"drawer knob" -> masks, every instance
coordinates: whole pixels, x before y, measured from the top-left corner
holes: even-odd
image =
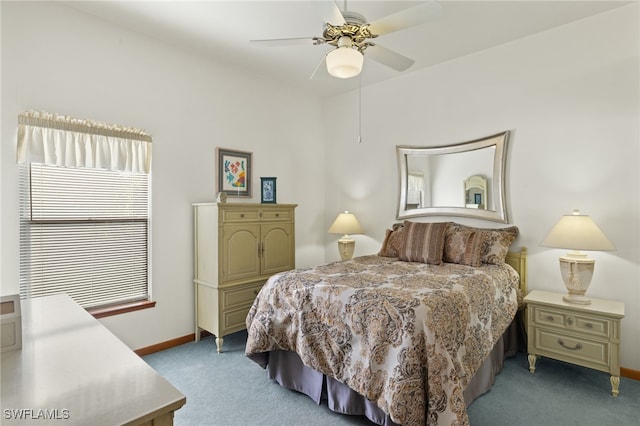
[[[573,320],[572,318],[568,318],[567,321],[568,324],[571,325],[573,324]]]
[[[275,216],[278,217],[279,217],[279,213],[276,213]]]
[[[240,216],[242,218],[244,218],[245,214],[243,213],[241,213]]]
[[[571,350],[580,350],[583,348],[581,344],[582,343],[578,343],[573,347],[567,346],[564,341],[563,339],[559,339],[558,338],[557,343],[566,349]]]
[[[545,318],[549,321],[554,321],[554,320],[553,316],[549,315]]]
[[[590,329],[594,328],[593,327],[593,324],[591,323],[586,323],[585,326]]]

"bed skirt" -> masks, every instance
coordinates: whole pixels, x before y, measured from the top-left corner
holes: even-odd
[[[305,394],[320,405],[324,399],[332,411],[349,415],[364,415],[372,422],[379,425],[392,426],[397,425],[377,405],[351,389],[346,385],[304,365],[298,355],[294,352],[276,350],[268,354],[267,374],[270,379],[274,380],[282,386]],[[489,391],[493,384],[496,376],[502,369],[505,358],[512,356],[523,347],[524,337],[524,329],[522,320],[523,312],[519,311],[511,325],[498,341],[489,355],[478,370],[464,392],[465,403],[468,407],[477,397]]]

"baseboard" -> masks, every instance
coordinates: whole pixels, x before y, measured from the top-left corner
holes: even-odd
[[[191,342],[195,340],[195,333],[193,333],[188,335],[180,337],[156,344],[138,349],[134,351],[138,356],[143,356],[147,355],[164,350],[187,343]],[[200,335],[201,339],[212,334],[204,330],[201,330]]]
[[[620,374],[623,378],[624,377],[640,381],[640,371],[620,367]]]
[[[195,340],[195,334],[193,333],[188,335],[180,337],[156,344],[135,350],[134,352],[139,356],[143,356],[164,350],[187,343]]]

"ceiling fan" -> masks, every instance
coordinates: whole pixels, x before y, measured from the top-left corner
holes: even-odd
[[[358,75],[361,71],[365,52],[368,57],[398,71],[405,71],[416,61],[373,42],[373,40],[379,36],[437,19],[441,17],[442,11],[440,4],[432,0],[395,13],[369,23],[364,16],[356,12],[347,10],[346,0],[342,12],[333,0],[327,0],[319,2],[311,2],[319,7],[324,21],[322,36],[296,38],[249,40],[253,44],[264,46],[278,46],[308,44],[315,45],[329,44],[335,48],[326,54],[311,76],[312,79],[325,70],[331,75],[340,78],[349,78]]]

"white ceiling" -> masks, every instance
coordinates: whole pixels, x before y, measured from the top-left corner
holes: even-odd
[[[331,46],[323,45],[317,46],[255,47],[248,40],[259,39],[321,36],[324,22],[317,10],[318,0],[262,1],[199,1],[165,0],[160,1],[70,1],[65,3],[75,8],[181,48],[210,56],[214,61],[232,64],[287,82],[295,90],[303,90],[321,96],[328,96],[358,88],[358,77],[344,80],[328,77],[313,80],[309,78]],[[630,3],[630,1],[538,1],[511,0],[493,1],[474,0],[468,1],[440,0],[444,15],[437,20],[378,37],[376,43],[415,60],[415,64],[403,73],[407,73],[594,15]],[[421,3],[414,1],[347,1],[347,9],[362,13],[370,22]],[[365,65],[361,76],[362,86],[397,77],[400,73],[367,58],[365,51]],[[338,5],[344,10],[344,0],[339,0]]]

